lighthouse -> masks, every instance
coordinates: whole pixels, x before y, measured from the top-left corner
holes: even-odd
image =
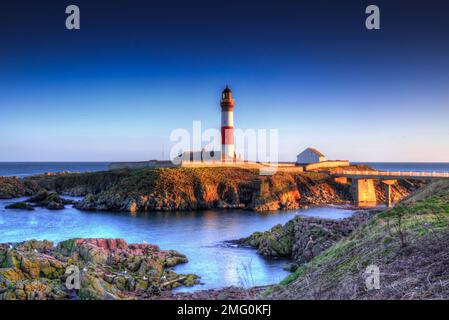
[[[222,161],[234,161],[236,157],[235,156],[234,137],[233,114],[234,101],[232,97],[232,92],[227,85],[222,94],[220,103],[221,107],[221,124],[222,146],[221,154],[222,156]]]

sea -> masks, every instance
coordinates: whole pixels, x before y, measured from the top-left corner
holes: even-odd
[[[14,199],[0,199],[0,243],[18,242],[32,239],[49,240],[55,243],[69,238],[122,238],[131,243],[150,243],[158,245],[163,249],[175,249],[187,255],[189,262],[175,267],[175,271],[182,274],[193,273],[201,276],[201,285],[190,287],[178,287],[176,291],[192,291],[233,286],[248,287],[278,283],[290,274],[282,267],[290,261],[283,259],[267,259],[259,255],[255,249],[236,247],[229,244],[228,240],[233,240],[248,236],[255,231],[265,231],[278,224],[284,224],[297,215],[337,220],[351,216],[354,211],[349,207],[328,206],[286,211],[279,211],[263,214],[245,210],[216,210],[181,212],[152,212],[144,214],[134,215],[124,212],[111,212],[81,211],[68,204],[64,210],[54,211],[38,207],[34,211],[18,210],[9,210],[5,207],[14,202],[27,200],[25,197]],[[15,176],[24,177],[40,173],[65,171],[80,172],[107,170],[107,162],[23,163],[4,163],[0,164],[0,176]],[[429,171],[449,171],[449,163],[393,163],[370,163],[373,168],[384,170]]]
[[[14,176],[23,177],[49,172],[89,172],[104,171],[108,170],[109,162],[0,162],[0,176]]]
[[[23,177],[48,172],[61,172],[65,171],[70,172],[85,172],[106,171],[110,162],[0,162],[0,176],[14,176]],[[385,171],[396,171],[437,172],[449,172],[449,162],[445,163],[415,162],[364,162],[363,164],[367,164],[375,169]],[[363,163],[353,163],[356,164],[361,164]]]

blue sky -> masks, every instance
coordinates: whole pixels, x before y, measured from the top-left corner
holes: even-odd
[[[446,16],[448,5],[441,1],[426,1],[405,5],[407,1],[376,1],[381,10],[381,31],[367,31],[364,26],[364,9],[370,2],[346,0],[344,5],[329,1],[274,1],[242,2],[230,0],[225,3],[209,1],[178,2],[124,1],[76,1],[81,10],[81,31],[69,31],[64,28],[66,1],[50,2],[17,1],[7,0],[0,11],[0,161],[129,161],[161,158],[164,147],[166,157],[173,143],[169,141],[170,132],[177,128],[191,129],[193,120],[201,120],[204,128],[220,127],[219,94],[227,83],[232,87],[236,101],[234,126],[244,129],[279,129],[281,161],[293,161],[297,152],[313,145],[331,158],[358,161],[416,161],[449,162],[449,22]]]

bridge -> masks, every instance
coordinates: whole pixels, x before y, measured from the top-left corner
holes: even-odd
[[[336,183],[348,183],[348,179],[352,179],[351,191],[356,205],[360,207],[371,207],[377,204],[376,194],[374,184],[374,180],[380,180],[385,186],[385,195],[387,207],[391,207],[393,203],[392,190],[392,185],[396,184],[398,180],[404,179],[417,180],[424,180],[426,181],[438,179],[449,179],[449,172],[425,172],[387,171],[365,170],[356,170],[334,169],[328,173],[335,178]]]

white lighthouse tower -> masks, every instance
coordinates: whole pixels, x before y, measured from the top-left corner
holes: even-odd
[[[235,161],[236,157],[235,154],[234,137],[233,113],[234,101],[232,98],[232,92],[227,85],[222,94],[221,100],[220,102],[222,115],[221,116],[222,121],[221,122],[222,148],[222,161]]]

